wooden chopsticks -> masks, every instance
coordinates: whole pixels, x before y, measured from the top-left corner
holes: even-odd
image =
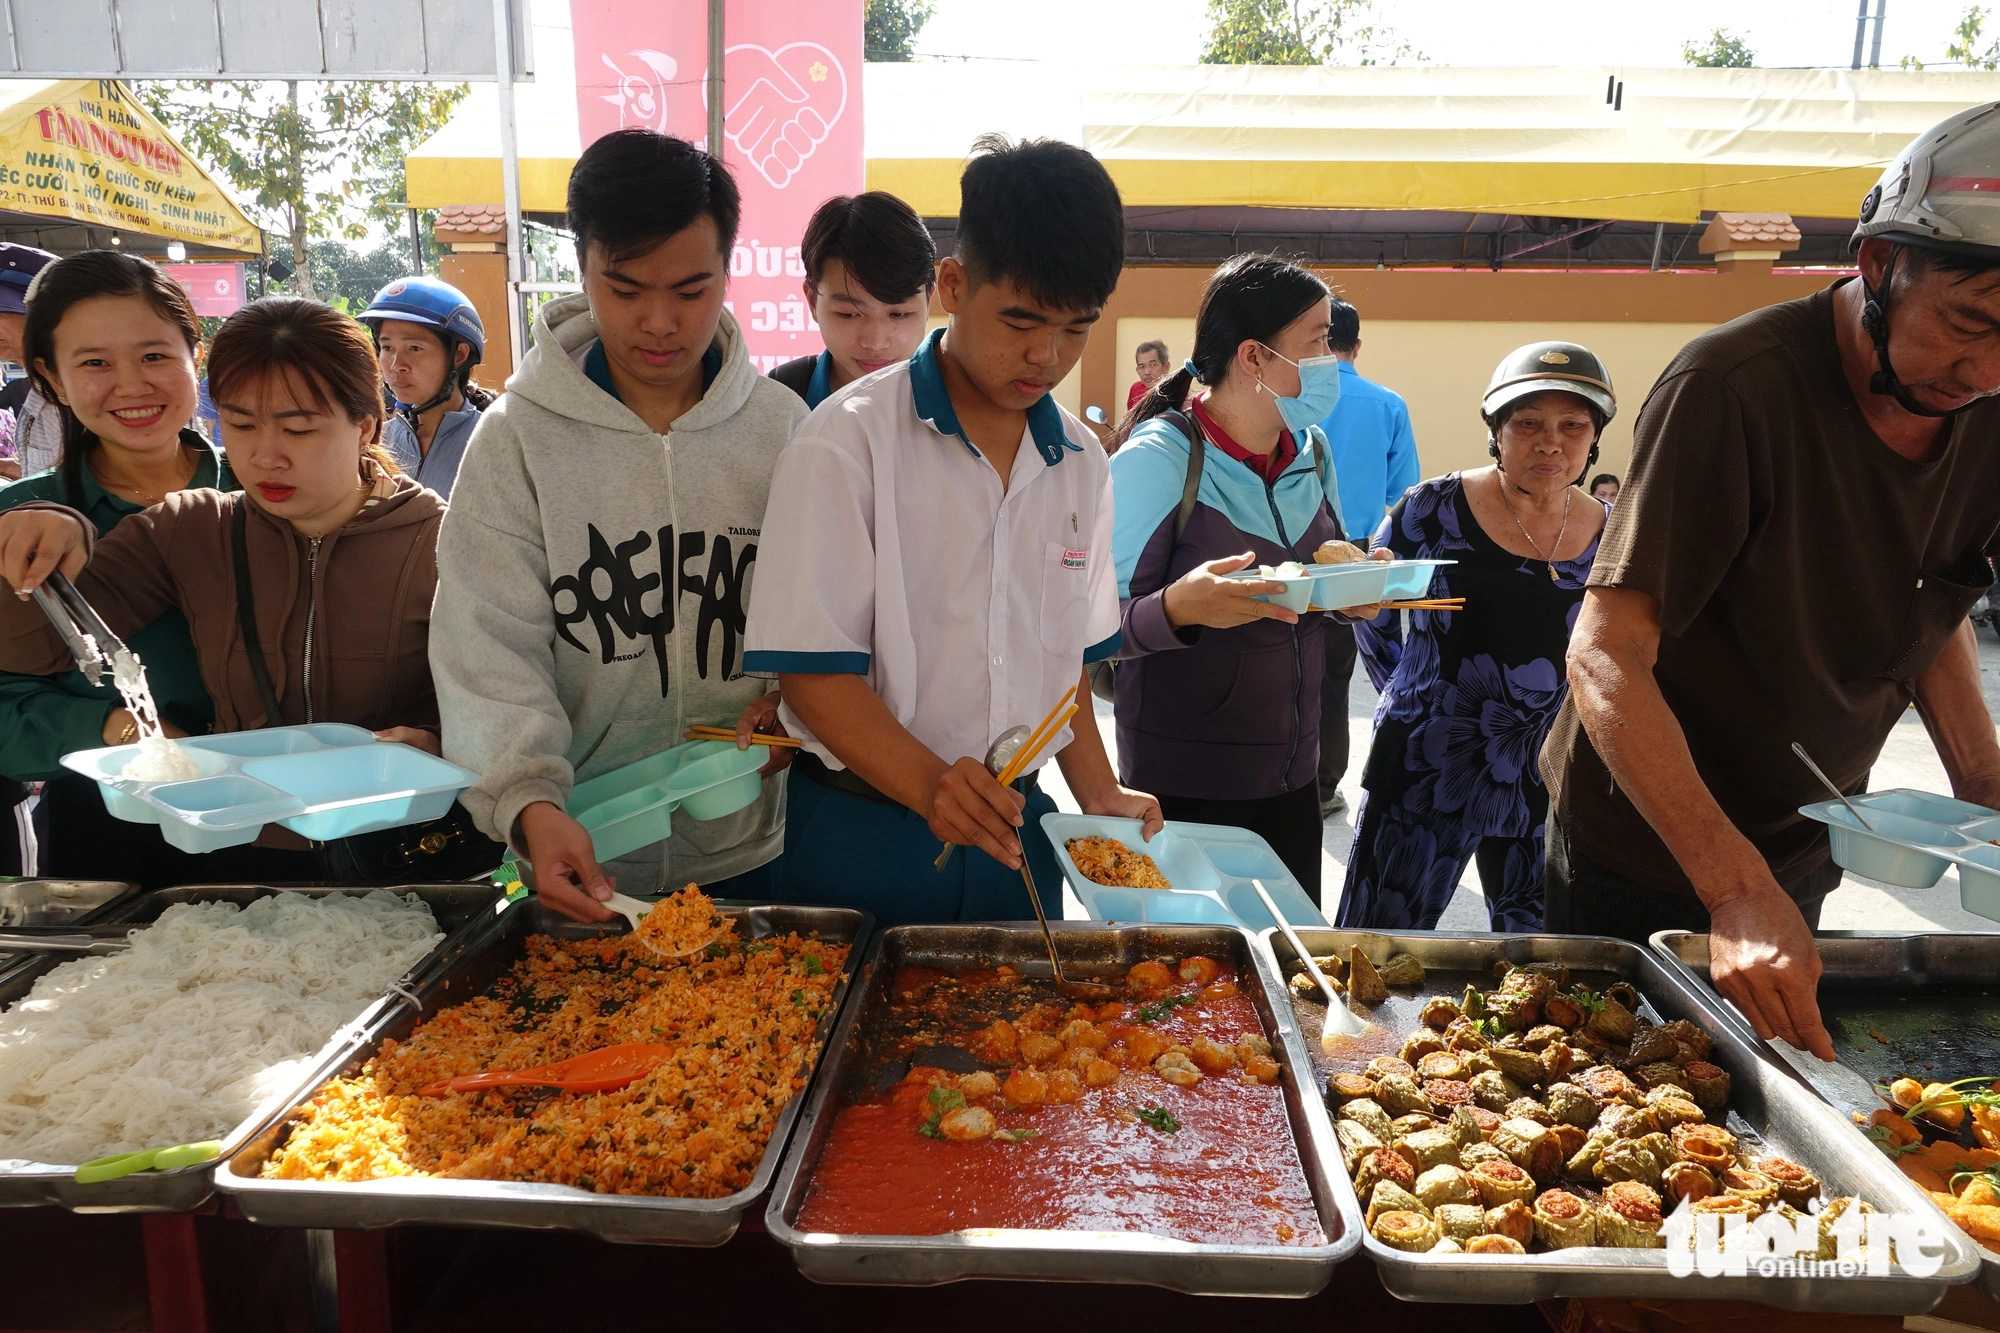
[[[1455,611],[1463,609],[1465,600],[1462,596],[1448,598],[1429,598],[1387,602],[1382,604],[1382,609],[1397,610]]]
[[[691,726],[684,734],[684,739],[691,740],[724,741],[735,742],[738,738],[735,730],[712,726]],[[781,748],[799,748],[803,745],[799,739],[753,732],[750,738],[750,744]]]
[[[1072,685],[1019,749],[997,779],[1003,787],[1010,786],[1078,712],[1079,705],[1074,702],[1078,686]],[[942,873],[957,844],[947,843],[934,863],[934,868]]]
[[[1078,686],[1072,685],[1049,714],[1021,747],[998,779],[1002,786],[1010,786],[1079,710],[1074,701]]]

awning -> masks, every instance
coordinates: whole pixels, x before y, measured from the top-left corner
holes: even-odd
[[[262,252],[260,229],[244,216],[225,191],[117,81],[107,80],[0,80],[0,215],[48,218],[180,241],[210,253],[253,256]]]
[[[1238,207],[1446,211],[1674,223],[1723,209],[1823,217],[1850,217],[1886,163],[1922,130],[1966,106],[2000,98],[2000,73],[1734,69],[1524,69],[1423,66],[1354,68],[1075,66],[1053,62],[919,62],[867,65],[864,83],[868,185],[900,194],[927,217],[957,213],[959,171],[973,139],[990,130],[1057,137],[1087,147],[1104,161],[1131,207]],[[475,88],[451,123],[407,158],[410,197],[420,207],[500,201],[500,178],[490,89]],[[521,99],[524,208],[560,213],[568,169],[578,151],[573,90],[551,81]]]

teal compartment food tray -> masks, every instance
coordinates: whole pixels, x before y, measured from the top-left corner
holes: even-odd
[[[1901,887],[1926,888],[1935,885],[1949,867],[1957,866],[1964,910],[2000,921],[2000,812],[1957,799],[1911,789],[1893,789],[1850,797],[1873,829],[1864,829],[1841,801],[1824,801],[1800,807],[1800,813],[1828,825],[1833,861],[1858,875]]]
[[[757,745],[741,752],[729,741],[699,741],[682,744],[576,785],[568,804],[568,812],[591,833],[594,851],[600,861],[612,860],[668,838],[675,809],[684,809],[690,818],[707,821],[734,813],[759,800],[762,790],[761,770],[769,751]]]
[[[1414,559],[1385,562],[1384,568],[1388,571],[1385,600],[1407,600],[1425,597],[1429,592],[1433,577],[1438,568],[1455,564],[1455,560],[1441,559]]]
[[[1256,933],[1276,926],[1258,898],[1250,880],[1259,879],[1293,926],[1320,928],[1329,924],[1267,842],[1254,833],[1231,827],[1170,820],[1150,842],[1142,841],[1143,824],[1138,820],[1055,812],[1043,815],[1041,825],[1053,843],[1067,880],[1092,919],[1106,921],[1240,925]],[[1078,869],[1065,846],[1071,839],[1089,836],[1111,837],[1152,858],[1172,887],[1163,890],[1101,885],[1088,879]]]
[[[343,724],[313,724],[183,739],[180,744],[201,771],[200,777],[169,782],[140,782],[119,776],[138,748],[127,744],[64,755],[63,765],[98,782],[109,813],[128,822],[157,824],[168,844],[195,855],[254,841],[266,824],[277,823],[316,842],[438,819],[477,777],[474,772],[410,746],[377,740],[369,729]]]
[[[1305,564],[1301,575],[1286,577],[1262,574],[1254,568],[1223,576],[1240,580],[1261,580],[1282,583],[1284,592],[1257,598],[1299,613],[1312,609],[1338,609],[1342,607],[1367,605],[1384,599],[1384,591],[1390,576],[1391,565],[1386,562],[1368,561],[1336,565]]]

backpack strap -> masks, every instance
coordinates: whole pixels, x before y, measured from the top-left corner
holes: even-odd
[[[1202,434],[1188,414],[1177,409],[1161,415],[1171,419],[1189,441],[1189,457],[1182,495],[1177,509],[1174,530],[1174,541],[1177,546],[1184,534],[1195,508],[1204,467],[1205,446]]]
[[[244,639],[248,662],[265,714],[264,727],[283,726],[283,720],[265,659],[256,621],[247,547],[247,498],[239,495],[232,518],[232,557],[239,627]]]

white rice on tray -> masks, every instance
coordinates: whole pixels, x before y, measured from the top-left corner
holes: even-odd
[[[113,1153],[219,1138],[302,1076],[306,1061],[435,946],[443,936],[427,904],[379,890],[362,896],[277,893],[244,906],[223,902],[175,905],[135,935],[129,952],[66,963],[40,978],[30,994],[0,1017],[0,1161],[76,1164]]]

